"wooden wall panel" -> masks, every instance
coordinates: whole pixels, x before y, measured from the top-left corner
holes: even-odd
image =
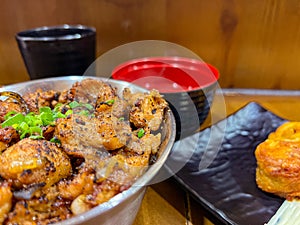
[[[219,69],[221,74],[220,83],[221,87],[252,88],[300,89],[300,3],[296,0],[216,0],[212,1],[202,0],[86,0],[51,0],[46,1],[34,0],[2,0],[0,7],[0,85],[28,80],[28,76],[14,38],[15,33],[21,30],[41,26],[67,23],[72,24],[83,24],[96,27],[97,31],[97,55],[100,56],[107,51],[120,45],[133,41],[151,39],[169,41],[183,46],[193,51],[206,61],[213,64]]]

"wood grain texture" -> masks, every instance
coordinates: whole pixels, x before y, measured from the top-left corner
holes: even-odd
[[[174,208],[163,198],[152,189],[150,187],[147,191],[142,203],[140,210],[133,225],[145,225],[164,224],[181,225],[186,224],[186,218],[181,214]]]
[[[136,0],[53,0],[49,1],[29,0],[2,0],[0,7],[0,85],[28,80],[28,76],[14,38],[15,34],[19,31],[30,28],[49,25],[66,24],[83,24],[96,27],[97,31],[97,57],[113,48],[132,41],[153,39],[172,42],[192,50],[204,60],[216,66],[221,74],[220,83],[221,87],[249,88],[290,89],[300,89],[299,79],[300,67],[299,59],[300,41],[300,3],[296,0],[216,0],[212,1],[200,0],[150,0],[146,1]]]

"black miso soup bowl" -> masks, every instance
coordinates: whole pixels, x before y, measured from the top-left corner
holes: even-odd
[[[123,63],[115,67],[111,74],[113,79],[126,81],[140,86],[149,90],[152,89],[157,89],[165,98],[168,101],[176,120],[176,140],[181,139],[194,133],[200,129],[200,126],[206,119],[210,110],[218,83],[219,73],[215,67],[198,59],[173,56],[164,56],[160,57],[149,57],[134,59]]]

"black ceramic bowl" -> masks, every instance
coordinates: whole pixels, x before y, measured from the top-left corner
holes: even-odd
[[[121,64],[114,68],[112,72],[112,78],[115,79],[130,82],[148,89],[156,89],[163,94],[166,100],[168,101],[176,119],[176,139],[180,139],[192,134],[198,130],[207,117],[213,100],[219,77],[219,73],[216,68],[209,64],[195,59],[179,57],[151,57],[135,59]]]
[[[50,77],[65,76],[72,74],[83,75],[85,71],[95,59],[96,41],[96,32],[95,28],[82,25],[66,25],[51,26],[47,26],[21,31],[16,34],[16,39],[26,67],[31,80]]]

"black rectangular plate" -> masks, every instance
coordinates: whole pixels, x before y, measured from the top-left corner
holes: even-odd
[[[273,131],[280,125],[286,121],[254,102],[251,102],[241,109],[227,118],[200,132],[183,140],[179,148],[175,147],[166,164],[167,170],[172,173],[176,173],[174,177],[200,204],[207,213],[213,216],[213,222],[220,224],[253,225],[261,225],[266,224],[285,200],[263,191],[258,188],[255,181],[256,161],[254,154],[257,145],[266,139],[269,133]],[[189,152],[193,151],[190,158],[187,162],[183,162],[184,157],[176,157],[176,155],[182,155],[185,151]],[[208,167],[199,169],[200,162],[210,158],[211,162]],[[197,134],[197,144],[195,149],[188,149],[195,138]],[[183,165],[182,169],[172,171],[173,165],[179,165]],[[222,141],[216,141],[223,137]],[[216,154],[209,154],[214,151]]]

